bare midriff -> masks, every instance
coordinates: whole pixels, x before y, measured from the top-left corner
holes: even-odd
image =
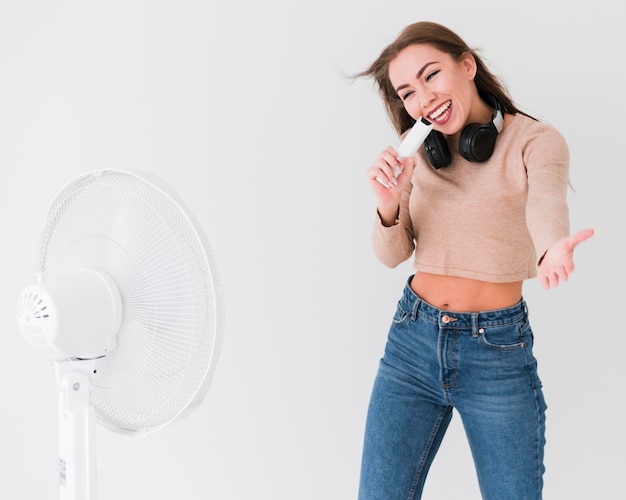
[[[411,282],[411,288],[418,296],[430,304],[438,308],[458,312],[478,312],[505,308],[517,304],[521,298],[522,292],[522,281],[503,283],[494,283],[459,277],[417,272]]]

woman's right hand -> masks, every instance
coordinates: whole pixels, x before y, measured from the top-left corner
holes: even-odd
[[[374,192],[378,200],[377,206],[380,217],[384,224],[389,225],[393,224],[397,217],[401,195],[404,189],[410,181],[413,171],[415,163],[413,158],[398,158],[397,153],[393,147],[389,146],[382,151],[372,166],[368,169],[367,174]]]

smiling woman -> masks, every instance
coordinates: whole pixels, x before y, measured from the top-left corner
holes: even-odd
[[[554,128],[518,110],[502,84],[459,36],[439,24],[424,22],[409,25],[367,70],[358,75],[375,78],[390,119],[401,136],[418,120],[429,121],[433,129],[415,156],[403,159],[391,145],[382,151],[367,173],[378,203],[372,242],[379,261],[392,268],[412,257],[416,272],[408,280],[397,306],[371,397],[364,442],[359,499],[420,499],[426,476],[456,408],[462,418],[475,463],[482,495],[486,499],[537,499],[542,497],[546,407],[533,350],[533,335],[522,290],[524,281],[538,276],[545,290],[557,286],[572,273],[574,247],[594,234],[590,228],[570,236],[567,200],[569,153],[564,137]]]

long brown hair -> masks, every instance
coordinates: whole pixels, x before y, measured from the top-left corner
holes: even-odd
[[[405,47],[415,44],[428,44],[443,52],[451,55],[454,60],[460,61],[465,54],[469,53],[475,58],[477,70],[474,80],[479,94],[492,94],[499,102],[504,113],[524,113],[517,108],[509,94],[504,83],[492,73],[488,69],[475,50],[471,49],[458,35],[446,27],[433,22],[417,22],[406,27],[394,42],[387,46],[376,60],[365,70],[357,74],[356,77],[372,77],[375,81],[389,117],[396,131],[401,134],[412,126],[416,122],[406,111],[402,102],[392,85],[388,76],[389,65]]]

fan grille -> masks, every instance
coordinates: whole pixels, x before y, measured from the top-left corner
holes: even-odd
[[[115,281],[122,297],[124,316],[117,338],[117,346],[103,359],[98,372],[92,381],[91,401],[99,421],[115,430],[146,433],[162,427],[177,417],[196,400],[203,396],[215,365],[221,339],[221,304],[218,278],[207,241],[188,211],[167,192],[137,175],[122,171],[106,170],[78,179],[60,194],[49,211],[40,245],[36,271],[44,281],[85,268],[102,269]]]

